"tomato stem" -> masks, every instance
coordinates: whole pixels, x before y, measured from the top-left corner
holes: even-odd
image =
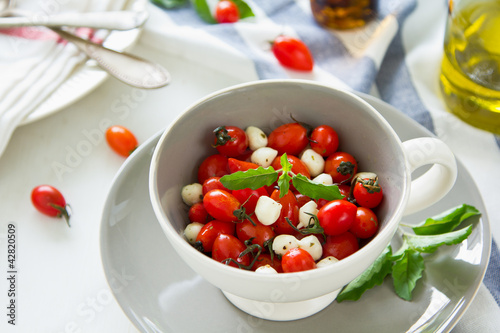
[[[70,227],[71,227],[70,223],[71,211],[71,207],[67,203],[64,207],[62,206],[51,203],[49,205],[59,211],[59,215],[58,213],[57,217],[63,217],[65,220],[69,228]]]
[[[323,227],[320,225],[319,220],[316,215],[307,212],[305,213],[311,216],[311,217],[308,224],[306,228],[299,229],[295,226],[293,224],[289,218],[285,216],[285,219],[290,226],[296,231],[302,234],[302,235],[317,234],[321,234],[326,242],[326,238]],[[315,222],[311,224],[311,221]]]
[[[225,144],[228,142],[236,140],[230,136],[225,126],[219,126],[212,132],[215,134],[216,140],[215,144],[212,145],[214,148]]]

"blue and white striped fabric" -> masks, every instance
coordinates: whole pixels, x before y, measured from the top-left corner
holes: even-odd
[[[196,61],[205,62],[207,66],[225,66],[237,76],[248,77],[254,75],[255,79],[296,78],[324,81],[334,85],[373,95],[392,105],[421,124],[446,142],[472,175],[482,194],[495,239],[500,238],[500,208],[495,198],[500,181],[494,172],[500,169],[500,138],[465,124],[446,111],[439,92],[438,78],[448,1],[424,0],[379,0],[379,18],[362,29],[354,31],[332,32],[321,28],[312,17],[308,0],[254,0],[248,2],[256,15],[254,19],[233,24],[210,25],[202,21],[191,6],[166,11],[152,6],[152,17],[147,28],[155,33],[168,34],[174,43],[162,47],[178,47],[178,41],[196,40],[197,48],[190,49],[186,46],[176,51]],[[500,332],[500,257],[497,246],[493,240],[490,262],[484,281],[472,306],[455,328],[453,332]],[[269,41],[280,34],[286,34],[298,37],[308,45],[315,59],[315,67],[313,73],[300,73],[288,70],[280,66],[270,51]],[[200,43],[217,47],[226,54],[223,64],[216,61],[217,53],[212,46],[200,55]],[[248,68],[237,65],[246,62]],[[227,53],[236,59],[233,63]]]

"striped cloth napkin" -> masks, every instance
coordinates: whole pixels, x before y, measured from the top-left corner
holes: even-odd
[[[500,138],[489,133],[472,127],[460,121],[447,111],[439,93],[438,78],[447,9],[447,1],[419,0],[378,0],[379,18],[362,29],[339,32],[327,31],[315,22],[311,13],[309,0],[247,0],[256,17],[231,24],[206,24],[190,6],[166,10],[151,5],[152,16],[147,27],[151,32],[167,35],[173,41],[171,45],[164,45],[171,52],[176,52],[195,61],[217,56],[217,49],[248,61],[251,70],[228,61],[223,64],[205,61],[207,66],[226,66],[226,72],[244,76],[246,70],[256,72],[259,79],[293,78],[314,80],[373,95],[392,105],[425,127],[447,143],[472,175],[482,194],[494,232],[498,237],[500,229],[493,224],[500,220],[500,208],[495,200],[500,183],[500,179],[491,177],[500,165]],[[500,255],[496,244],[493,239],[490,261],[484,280],[477,294],[473,304],[455,327],[453,332],[497,332],[500,328]],[[313,72],[305,73],[288,70],[280,66],[270,51],[269,42],[282,33],[297,37],[308,45],[315,59],[315,66]],[[199,49],[205,44],[213,45],[200,57]],[[189,40],[195,40],[198,49],[189,50]],[[175,45],[182,41],[185,47],[175,51]]]

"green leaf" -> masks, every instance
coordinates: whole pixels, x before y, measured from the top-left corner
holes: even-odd
[[[292,167],[287,158],[287,154],[285,152],[281,157],[280,161],[282,168],[282,173],[278,179],[278,185],[280,189],[280,193],[279,197],[281,198],[287,194],[289,190],[290,179],[291,180],[292,179],[289,173],[291,171]]]
[[[481,214],[475,207],[465,204],[452,208],[442,213],[431,218],[426,219],[424,222],[417,226],[412,228],[416,235],[433,235],[440,234],[452,231],[461,224],[464,220],[473,216],[476,216]]]
[[[224,176],[220,178],[221,183],[228,189],[233,190],[237,190],[247,188],[253,189],[257,189],[263,186],[268,186],[272,184],[277,180],[278,176],[278,172],[274,170],[271,166],[267,168],[260,167],[256,169],[250,169],[246,171],[240,171]]]
[[[209,7],[206,0],[191,0],[192,4],[195,9],[197,13],[205,22],[213,24],[217,23],[217,22],[213,16]]]
[[[310,197],[315,200],[322,198],[330,201],[333,200],[342,199],[345,197],[341,194],[337,185],[326,185],[313,182],[306,177],[300,174],[293,176],[292,181],[293,185],[300,193]]]
[[[407,249],[404,253],[400,260],[396,261],[392,268],[392,274],[394,287],[397,295],[403,299],[409,301],[412,299],[412,293],[416,285],[416,283],[422,276],[425,267],[424,264],[424,259],[420,253],[411,249]]]
[[[152,3],[161,7],[168,9],[170,9],[182,6],[188,3],[188,0],[150,0]]]
[[[471,234],[473,226],[471,225],[462,229],[438,235],[405,235],[405,240],[410,248],[417,251],[427,253],[431,253],[435,251],[439,246],[444,245],[452,245],[460,243],[464,240]]]
[[[240,19],[243,19],[249,17],[254,17],[255,15],[252,10],[251,8],[245,1],[241,0],[231,0],[238,8],[240,15]]]
[[[390,244],[375,261],[372,265],[359,276],[351,282],[341,291],[337,297],[339,303],[345,300],[350,300],[355,301],[359,299],[365,291],[372,288],[377,285],[381,285],[386,277],[392,271],[391,249]]]

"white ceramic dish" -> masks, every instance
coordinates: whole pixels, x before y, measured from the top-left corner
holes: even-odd
[[[219,290],[211,285],[185,265],[168,243],[157,221],[149,200],[148,191],[148,171],[153,150],[160,133],[147,142],[130,157],[117,175],[104,208],[101,229],[101,252],[104,270],[111,288],[118,302],[129,319],[143,332],[193,332],[203,330],[212,332],[274,332],[278,330],[291,332],[320,331],[332,326],[341,331],[370,332],[374,331],[399,332],[420,330],[442,332],[451,330],[471,302],[483,278],[490,252],[491,236],[488,222],[485,216],[480,219],[471,236],[462,244],[442,249],[427,259],[427,269],[423,279],[418,285],[413,302],[403,301],[395,295],[389,282],[368,292],[357,302],[334,303],[314,316],[293,322],[272,322],[253,317],[239,310],[228,302]],[[407,222],[416,222],[456,205],[463,203],[471,204],[484,211],[483,203],[476,187],[468,173],[459,162],[457,183],[447,197],[434,206],[419,213],[403,218]],[[430,135],[425,129],[385,103],[368,96],[362,96],[376,107],[389,122],[402,140]],[[363,317],[355,320],[348,320],[353,313],[364,313]],[[388,331],[387,322],[392,322]]]
[[[21,124],[27,124],[43,118],[52,114],[62,109],[84,97],[104,82],[110,76],[106,72],[98,67],[93,61],[89,60],[74,71],[72,75],[48,98],[41,104],[29,115],[24,120]],[[104,41],[103,45],[117,51],[123,51],[132,47],[137,41],[140,35],[141,28],[137,28],[132,30],[122,31],[111,31]],[[125,2],[123,10],[131,10],[140,11],[145,10],[147,0],[130,0]]]

